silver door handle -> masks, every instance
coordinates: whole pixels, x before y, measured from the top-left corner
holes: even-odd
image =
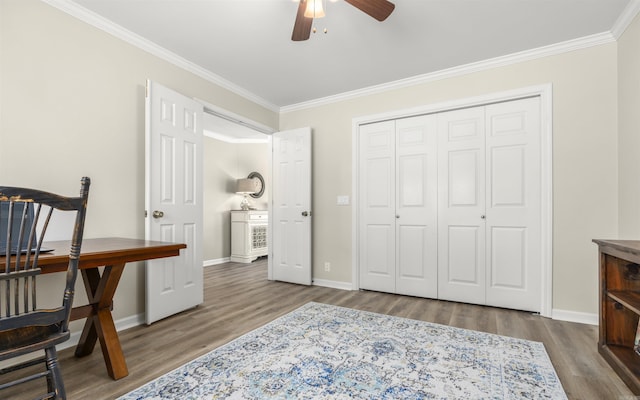
[[[304,211],[300,214],[302,214],[302,216],[306,217],[311,215],[311,212],[309,211]]]
[[[485,215],[481,215],[481,219],[485,219],[487,217]]]
[[[165,214],[161,211],[156,210],[152,212],[154,213],[152,214],[153,218],[162,218],[164,215]]]

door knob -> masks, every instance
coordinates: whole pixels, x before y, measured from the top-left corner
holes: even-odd
[[[312,214],[310,213],[312,212],[304,211],[300,214],[302,214],[302,216],[306,217]]]
[[[156,210],[154,211],[153,212],[152,216],[157,219],[158,218],[162,218],[164,215],[165,214],[161,211]]]
[[[485,215],[481,215],[481,219],[485,219],[487,217]]]

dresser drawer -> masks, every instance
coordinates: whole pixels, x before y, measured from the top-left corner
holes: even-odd
[[[250,213],[249,216],[249,220],[256,220],[267,221],[268,219],[268,214],[258,214]]]

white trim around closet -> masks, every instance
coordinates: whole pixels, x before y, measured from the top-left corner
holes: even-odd
[[[541,113],[541,204],[542,260],[543,266],[541,288],[541,316],[552,317],[552,300],[553,284],[552,277],[553,267],[552,252],[553,240],[552,209],[553,205],[552,190],[552,149],[552,84],[545,84],[450,101],[426,105],[417,107],[354,118],[352,124],[352,204],[358,204],[358,190],[359,184],[358,167],[359,163],[358,138],[359,126],[370,123],[435,113],[457,109],[484,105],[523,98],[540,96]],[[352,218],[352,290],[359,290],[358,252],[359,246],[357,232],[359,213],[358,207],[353,207]]]

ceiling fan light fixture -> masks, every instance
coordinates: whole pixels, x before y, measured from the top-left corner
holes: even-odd
[[[323,0],[306,0],[306,9],[304,13],[304,17],[309,18],[321,18],[325,16],[323,4]]]
[[[313,28],[314,18],[320,18],[325,16],[324,7],[324,0],[297,0],[298,2],[296,17],[291,38],[292,41],[304,41],[309,39],[312,31],[315,33],[317,29]],[[379,21],[383,21],[393,12],[395,5],[388,0],[342,0]],[[326,27],[323,32],[327,33]]]

